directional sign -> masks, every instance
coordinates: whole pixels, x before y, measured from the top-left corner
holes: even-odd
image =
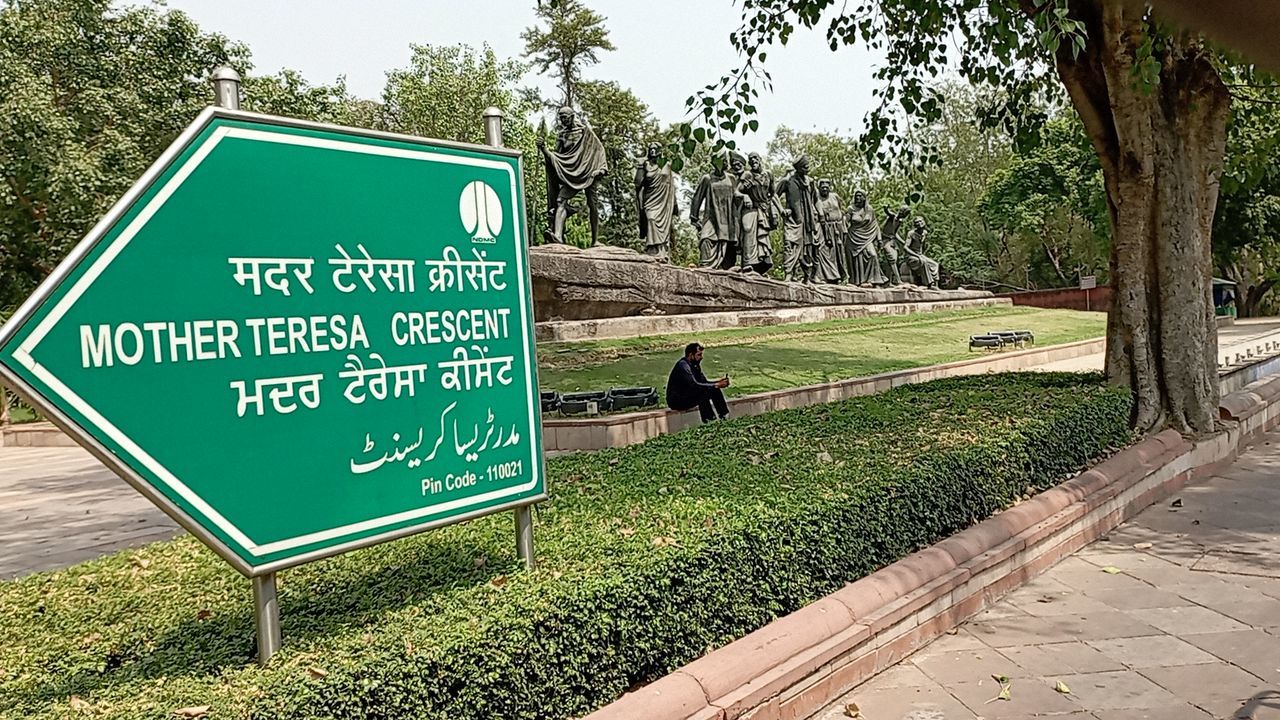
[[[201,115],[0,332],[0,373],[113,468],[246,574],[259,574],[451,522],[528,504],[545,496],[520,154],[497,148],[451,144],[212,109]]]

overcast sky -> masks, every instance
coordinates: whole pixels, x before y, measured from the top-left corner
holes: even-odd
[[[359,97],[378,98],[388,70],[407,65],[411,44],[492,46],[500,57],[519,57],[524,48],[519,33],[534,22],[534,0],[180,0],[167,0],[166,6],[189,13],[206,31],[216,31],[250,46],[257,73],[269,74],[286,67],[300,71],[310,82],[323,83],[345,75],[350,90]],[[647,103],[663,124],[684,119],[684,100],[696,90],[716,80],[738,62],[727,37],[740,23],[740,7],[729,0],[587,0],[588,5],[604,15],[616,49],[584,73],[590,78],[617,81]],[[760,138],[746,141],[749,148],[762,148],[779,124],[794,128],[859,133],[871,104],[873,57],[861,48],[844,48],[834,53],[826,46],[821,30],[794,34],[787,47],[769,51],[768,67],[774,79],[774,93],[759,101]],[[553,83],[531,75],[529,81],[551,94]]]

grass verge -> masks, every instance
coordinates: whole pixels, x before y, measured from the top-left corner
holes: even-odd
[[[181,708],[209,706],[208,718],[424,718],[437,720],[560,719],[576,717],[843,585],[993,513],[1025,494],[1049,487],[1129,439],[1130,395],[1094,375],[1022,374],[944,380],[843,402],[718,423],[622,449],[558,458],[549,462],[551,500],[537,510],[538,571],[517,573],[510,516],[492,517],[315,563],[280,576],[285,648],[268,669],[255,667],[249,584],[189,537],[116,554],[61,571],[0,583],[0,716],[7,718],[161,718]]]
[[[1039,346],[1058,344],[1104,336],[1106,314],[1018,307],[1014,308],[990,308],[755,328],[737,328],[694,334],[539,345],[539,382],[544,389],[565,392],[635,386],[655,386],[664,393],[667,376],[686,344],[695,340],[709,346],[704,364],[708,378],[729,374],[733,380],[729,395],[742,395],[827,382],[977,357],[967,349],[968,336],[992,330],[1031,329]]]

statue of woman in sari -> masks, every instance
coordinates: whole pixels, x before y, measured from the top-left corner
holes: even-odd
[[[847,256],[846,247],[846,231],[844,215],[839,196],[832,190],[832,182],[828,179],[821,179],[818,183],[820,225],[823,237],[817,256],[818,279],[833,283],[844,282],[848,277],[845,262]]]
[[[690,212],[690,222],[699,234],[699,265],[704,268],[730,270],[736,266],[736,250],[739,237],[740,207],[737,175],[728,172],[729,161],[719,166],[713,166],[711,173],[701,179],[691,201]]]
[[[865,192],[860,189],[854,192],[852,204],[846,217],[847,237],[847,261],[849,284],[863,286],[883,285],[888,282],[881,270],[876,245],[881,237],[881,229]]]
[[[741,269],[745,272],[767,273],[773,265],[773,251],[769,233],[778,226],[779,214],[773,192],[775,186],[774,177],[764,168],[762,156],[753,152],[748,155],[748,168],[739,174],[739,191],[743,196],[741,218]]]
[[[644,244],[644,252],[669,263],[675,235],[675,220],[679,212],[677,204],[673,174],[670,164],[661,163],[661,148],[659,144],[653,143],[648,146],[646,158],[637,165],[635,184],[639,224],[639,236]]]

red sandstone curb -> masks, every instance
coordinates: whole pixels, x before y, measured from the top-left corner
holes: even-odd
[[[585,720],[799,720],[986,607],[999,598],[1186,483],[1233,460],[1242,445],[1280,422],[1280,378],[1260,381],[1221,400],[1221,417],[1236,422],[1225,433],[1193,443],[1171,430],[1147,437],[1068,481],[859,580],[716,651],[588,716]]]

